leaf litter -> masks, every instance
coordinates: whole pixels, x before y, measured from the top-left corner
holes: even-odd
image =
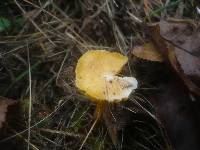
[[[190,91],[194,93],[195,94],[200,95],[200,81],[200,60],[199,55],[200,51],[199,38],[200,34],[198,25],[194,27],[195,23],[182,20],[183,21],[167,22],[159,22],[158,24],[150,26],[152,33],[152,37],[155,43],[159,48],[159,50],[171,65],[172,67],[183,81]]]
[[[198,22],[196,23],[190,20],[175,20],[169,21],[163,21],[149,25],[150,32],[152,37],[153,41],[154,48],[147,49],[147,43],[138,47],[135,47],[132,52],[134,56],[147,61],[152,61],[156,62],[159,55],[166,63],[171,69],[170,76],[175,76],[174,79],[168,77],[164,75],[168,83],[159,83],[163,90],[159,93],[155,94],[151,94],[149,99],[156,108],[157,115],[159,119],[165,127],[168,135],[173,147],[180,150],[185,149],[192,149],[196,150],[200,148],[198,141],[199,136],[200,132],[198,127],[200,122],[198,121],[199,115],[198,107],[199,105],[200,84],[199,80],[200,74],[200,59],[199,55],[200,51],[199,38],[200,35]],[[154,56],[150,54],[146,54],[153,50]],[[184,83],[188,87],[184,89]],[[160,53],[163,55],[161,57]]]

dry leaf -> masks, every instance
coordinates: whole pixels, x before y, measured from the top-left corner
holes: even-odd
[[[162,37],[163,38],[171,43],[177,47],[178,47],[184,51],[187,52],[192,55],[198,57],[200,56],[200,28],[191,21],[185,20],[176,20],[172,21],[163,21],[159,22],[160,30],[160,34]]]
[[[161,54],[154,45],[153,43],[146,43],[141,46],[136,46],[132,51],[133,55],[139,58],[150,61],[162,62],[163,60],[163,56]]]
[[[11,105],[15,104],[16,102],[17,101],[13,100],[3,97],[0,96],[0,128],[2,128],[4,121],[5,123],[6,118],[6,114],[8,110],[8,107]]]
[[[200,58],[199,60],[200,48],[199,40],[200,34],[200,28],[196,26],[196,28],[192,23],[187,21],[169,22],[163,21],[150,27],[151,29],[151,34],[156,46],[158,46],[161,52],[169,62],[174,70],[176,71],[179,76],[184,82],[185,84],[191,92],[195,94],[200,95]]]
[[[186,75],[192,77],[195,81],[200,83],[200,27],[195,27],[193,24],[185,22],[186,23],[180,22],[160,22],[160,35],[165,39],[174,45],[175,45],[175,49],[174,49],[177,60],[180,65],[181,68]]]

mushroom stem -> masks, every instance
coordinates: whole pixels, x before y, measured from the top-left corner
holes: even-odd
[[[100,118],[96,118],[91,127],[85,138],[82,143],[79,149],[80,150],[82,149],[89,136],[94,128],[99,119]]]
[[[99,121],[104,111],[107,104],[107,102],[105,101],[101,102],[98,102],[95,109],[94,116],[96,119],[97,117]]]
[[[107,103],[105,102],[98,102],[95,109],[94,115],[95,119],[90,129],[82,143],[79,149],[80,150],[82,149],[89,136],[97,123],[100,119],[104,111],[105,107]]]

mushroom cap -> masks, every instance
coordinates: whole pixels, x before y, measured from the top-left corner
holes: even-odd
[[[120,77],[116,76],[122,69],[125,64],[127,63],[128,59],[127,57],[122,55],[119,53],[115,52],[111,52],[104,50],[89,50],[80,57],[77,64],[75,72],[76,74],[76,86],[88,96],[92,98],[91,100],[96,101],[105,101],[105,100],[110,102],[115,101],[120,101],[125,98],[127,98],[132,91],[133,89],[137,88],[137,81],[135,78],[131,77]]]

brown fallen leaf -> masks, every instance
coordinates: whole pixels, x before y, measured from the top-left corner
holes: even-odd
[[[172,21],[163,21],[159,22],[160,28],[160,34],[163,38],[171,43],[177,47],[178,47],[184,51],[185,51],[194,56],[199,57],[200,55],[200,49],[199,51],[200,45],[200,33],[199,26],[194,23],[194,22],[187,20],[176,20]]]
[[[200,27],[196,26],[193,24],[189,22],[160,22],[160,35],[165,39],[174,45],[175,45],[175,49],[174,49],[177,60],[184,73],[185,74],[191,78],[194,82],[198,82],[200,86]]]
[[[154,45],[153,43],[149,42],[150,43],[146,43],[140,46],[136,46],[132,51],[132,54],[137,57],[145,60],[158,62],[162,62],[163,60],[163,56],[161,54]]]
[[[13,100],[0,96],[0,130],[3,126],[4,121],[5,123],[6,118],[6,114],[8,110],[8,108],[11,104],[12,105],[16,104],[16,102],[17,101]]]
[[[182,80],[191,92],[197,95],[200,95],[200,60],[199,56],[200,50],[199,38],[200,34],[200,29],[197,25],[196,27],[192,24],[190,22],[184,21],[180,21],[175,23],[173,22],[169,22],[163,21],[156,24],[150,26],[151,34],[152,38],[159,50],[165,57]]]

